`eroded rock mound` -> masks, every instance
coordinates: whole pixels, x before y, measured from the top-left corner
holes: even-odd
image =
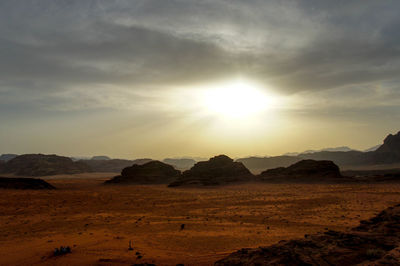
[[[105,182],[107,184],[121,183],[125,184],[129,183],[146,184],[158,184],[169,183],[179,177],[181,173],[170,165],[163,163],[159,161],[151,161],[141,165],[135,164],[122,170],[121,175],[117,176],[112,179]]]
[[[91,170],[89,166],[83,163],[79,162],[75,162],[71,159],[67,157],[59,156],[55,155],[33,154],[24,154],[26,155],[21,155],[14,158],[5,163],[0,169],[1,173],[10,173],[21,176],[42,176],[62,174],[73,174],[86,172],[90,172]]]
[[[267,247],[261,247],[253,249],[242,249],[215,263],[216,266],[229,265],[308,265],[400,265],[400,205],[398,205],[387,209],[368,221],[361,221],[361,225],[346,232],[329,231],[307,236],[303,239],[286,241],[282,241],[277,244]]]
[[[55,189],[55,187],[45,181],[41,179],[27,178],[12,178],[0,177],[0,188],[3,189],[36,189],[34,190],[43,189]]]
[[[235,182],[251,181],[254,177],[246,167],[240,162],[235,162],[227,156],[223,155],[219,155],[210,159],[206,161],[196,163],[190,170],[185,171],[179,179],[169,185],[170,187],[186,185],[217,185],[230,183]]]
[[[302,160],[288,167],[281,167],[267,170],[262,172],[259,177],[264,181],[325,181],[331,179],[342,178],[340,171],[338,166],[331,161]]]

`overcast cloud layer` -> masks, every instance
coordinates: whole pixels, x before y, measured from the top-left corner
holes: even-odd
[[[0,152],[39,151],[36,145],[26,149],[28,140],[19,130],[26,131],[38,125],[47,125],[46,129],[57,128],[61,120],[77,129],[101,116],[118,129],[135,134],[151,120],[153,130],[162,129],[165,121],[173,122],[179,114],[166,114],[161,107],[157,115],[157,107],[163,104],[163,94],[176,87],[185,87],[189,91],[191,85],[223,80],[238,75],[261,82],[280,95],[302,99],[295,108],[287,108],[297,120],[314,118],[327,123],[360,124],[356,132],[370,131],[370,137],[354,144],[367,146],[397,128],[394,121],[398,121],[400,112],[400,21],[398,1],[214,1],[150,1],[105,0],[101,1],[45,0],[29,1],[1,0],[0,5],[0,121],[2,125]],[[55,139],[45,151],[62,153],[62,148]],[[111,148],[95,149],[95,143],[86,147],[87,153],[111,151]],[[152,155],[153,150],[142,147],[134,155]],[[87,136],[77,137],[66,143],[77,143]],[[354,134],[343,134],[346,145]],[[107,130],[98,126],[98,134],[107,134]],[[53,134],[47,131],[33,131],[39,134]],[[128,155],[132,153],[119,151],[114,154]],[[132,109],[135,113],[129,116],[126,111]],[[351,126],[343,130],[356,130]],[[105,140],[98,136],[99,142]]]

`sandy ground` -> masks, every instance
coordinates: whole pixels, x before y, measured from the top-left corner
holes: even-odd
[[[238,249],[245,247],[255,247],[273,244],[281,240],[302,237],[307,234],[330,229],[340,230],[357,225],[360,219],[368,218],[385,208],[400,202],[400,184],[303,185],[277,184],[259,184],[235,185],[217,188],[168,188],[162,185],[146,186],[102,186],[105,175],[98,174],[87,179],[69,178],[70,179],[52,178],[47,181],[60,189],[53,191],[32,191],[0,190],[0,265],[131,265],[135,263],[154,263],[158,265],[174,265],[181,263],[188,265],[211,265],[217,260]],[[52,250],[61,245],[70,245],[73,253],[57,257],[51,257]],[[133,243],[134,251],[128,251],[129,240]],[[141,259],[135,252],[140,252]]]

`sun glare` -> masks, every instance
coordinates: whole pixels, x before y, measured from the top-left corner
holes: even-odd
[[[239,118],[248,117],[259,113],[271,107],[273,98],[261,90],[257,84],[243,80],[235,80],[235,81],[214,86],[206,89],[203,95],[203,103],[208,112],[220,115],[220,116],[228,118]]]

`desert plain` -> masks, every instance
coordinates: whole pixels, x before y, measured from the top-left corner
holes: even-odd
[[[399,202],[400,194],[400,184],[239,184],[220,187],[188,188],[169,188],[164,185],[116,185],[106,186],[102,183],[109,178],[111,174],[94,173],[90,174],[54,176],[46,179],[51,185],[57,186],[57,190],[0,190],[0,265],[128,265],[146,263],[160,265],[213,265],[214,262],[243,247],[256,247],[269,245],[285,240],[302,237],[306,234],[321,232],[328,229],[341,230],[358,225],[359,221],[371,217],[383,209]],[[72,253],[56,257],[52,255],[54,248],[62,246],[71,246]],[[129,251],[129,240],[133,249]]]

